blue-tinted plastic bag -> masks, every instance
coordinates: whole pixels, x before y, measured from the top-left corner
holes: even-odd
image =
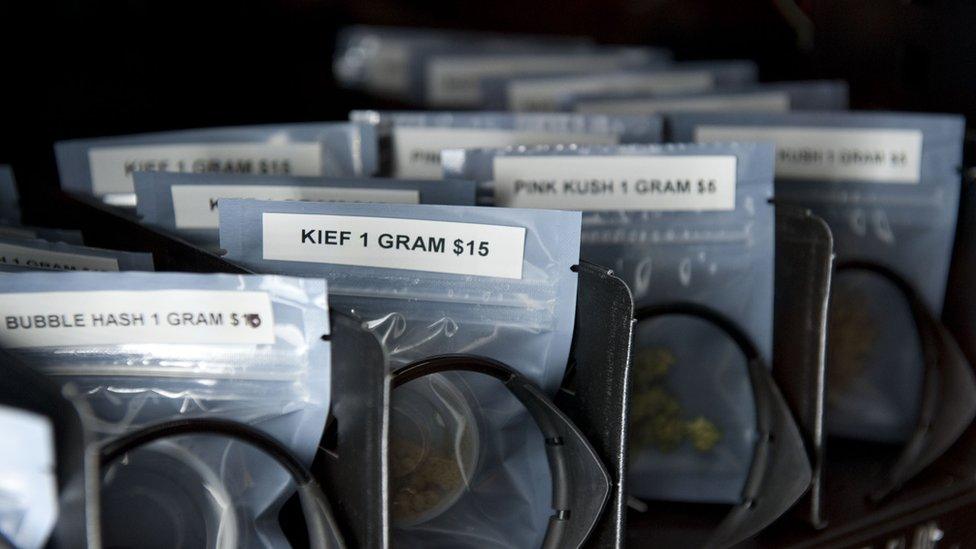
[[[441,178],[440,151],[449,148],[494,147],[525,145],[569,143],[580,144],[654,143],[662,141],[662,121],[654,115],[636,116],[576,115],[560,113],[436,112],[412,112],[354,111],[350,113],[350,120],[375,125],[382,170],[398,177]]]
[[[290,448],[307,465],[311,464],[323,432],[330,399],[330,363],[329,322],[324,280],[286,277],[144,273],[13,273],[0,276],[0,344],[36,369],[60,383],[79,410],[93,443],[165,420],[202,416],[250,423]],[[288,544],[277,523],[278,511],[293,491],[291,476],[269,457],[246,444],[223,437],[189,436],[163,440],[131,453],[104,476],[101,492],[102,534],[105,546],[184,545],[211,547],[282,547]]]
[[[344,86],[366,90],[372,93],[405,101],[412,100],[412,78],[421,52],[429,52],[433,49],[456,52],[462,49],[473,51],[497,51],[501,52],[549,48],[574,49],[589,47],[593,44],[585,38],[504,34],[472,31],[453,31],[444,29],[388,27],[358,25],[342,29],[339,33],[333,66],[335,78]]]
[[[475,205],[475,184],[469,181],[430,181],[371,178],[312,178],[281,176],[239,176],[216,174],[180,174],[156,172],[136,172],[135,177],[137,200],[137,212],[142,222],[172,234],[176,234],[199,246],[214,248],[219,246],[217,199],[238,198],[314,201]]]
[[[212,128],[62,141],[54,144],[62,189],[70,192],[97,196],[115,204],[135,207],[132,174],[137,171],[171,171],[197,173],[225,173],[263,175],[335,176],[365,176],[375,173],[376,155],[370,145],[375,141],[368,127],[344,123],[308,123],[296,124]]]
[[[154,271],[152,254],[94,248],[67,244],[63,242],[50,242],[45,240],[8,237],[0,237],[0,265],[6,265],[44,270],[79,271]]]
[[[942,307],[957,217],[964,122],[959,116],[856,112],[848,113],[740,114],[682,114],[669,117],[674,139],[761,139],[777,143],[776,199],[809,208],[831,226],[838,261],[857,260],[878,263],[895,271],[914,287],[937,318]],[[918,417],[924,368],[918,336],[908,306],[891,282],[871,274],[845,271],[833,280],[827,368],[828,374],[827,428],[831,434],[874,441],[903,442],[914,430]]]
[[[579,259],[579,213],[567,212],[444,206],[280,202],[226,200],[220,207],[221,246],[229,259],[257,271],[325,276],[329,281],[331,303],[360,317],[385,345],[393,368],[436,355],[458,353],[486,356],[510,365],[551,395],[563,381],[575,319],[577,275],[572,269]],[[391,500],[395,545],[435,547],[539,547],[551,512],[551,484],[542,436],[522,405],[499,382],[468,373],[426,378],[403,386],[393,393],[390,434]]]
[[[710,111],[749,112],[782,112],[800,110],[846,110],[848,106],[848,87],[845,81],[826,80],[768,83],[728,88],[722,88],[700,93],[662,94],[575,94],[564,96],[560,106],[565,110],[587,113],[603,113],[636,114]]]
[[[510,78],[553,74],[582,73],[658,67],[670,61],[670,53],[659,48],[595,46],[586,49],[540,48],[528,48],[522,51],[497,52],[478,48],[469,49],[453,44],[448,49],[441,46],[429,48],[418,53],[411,84],[415,103],[431,108],[485,108],[487,99],[482,89],[482,83],[491,78]]]
[[[84,245],[82,232],[78,230],[60,229],[53,229],[49,228],[18,225],[0,225],[0,238],[33,239],[38,239],[45,240],[49,242],[62,242],[79,246]]]
[[[636,308],[688,301],[714,309],[742,327],[769,363],[772,350],[773,245],[774,225],[772,208],[767,202],[772,193],[773,148],[759,144],[675,145],[655,146],[583,147],[450,150],[444,152],[445,174],[482,180],[485,200],[501,206],[547,203],[552,207],[584,209],[582,258],[612,268],[632,289]],[[695,318],[671,315],[642,322],[635,327],[634,380],[631,401],[629,492],[640,498],[684,501],[739,503],[753,460],[757,435],[754,400],[745,358],[735,343],[717,327]]]
[[[757,80],[758,68],[754,62],[741,60],[685,62],[643,69],[611,72],[599,71],[584,73],[576,71],[560,75],[486,79],[482,84],[483,108],[518,111],[549,111],[562,110],[563,97],[578,93],[624,94],[640,93],[647,94],[686,93],[703,92],[719,88],[737,87],[752,84]]]
[[[44,547],[58,517],[58,502],[55,454],[55,439],[54,430],[49,419],[41,415],[23,409],[0,405],[0,430],[4,435],[0,445],[0,533],[17,547],[28,549],[36,549]]]

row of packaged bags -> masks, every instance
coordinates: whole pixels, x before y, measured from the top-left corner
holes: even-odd
[[[829,224],[839,268],[831,290],[827,432],[852,439],[918,447],[932,417],[929,334],[921,325],[938,318],[944,300],[958,209],[964,120],[950,115],[846,112],[846,85],[836,82],[753,84],[756,69],[746,62],[669,65],[666,54],[645,48],[614,51],[586,44],[483,36],[462,47],[442,36],[356,28],[346,35],[336,65],[340,80],[429,105],[558,107],[591,101],[630,101],[620,112],[704,110],[732,111],[637,114],[355,111],[347,122],[223,128],[67,141],[55,147],[63,190],[135,209],[139,222],[214,252],[253,272],[302,277],[150,274],[11,273],[0,280],[6,320],[0,342],[39,367],[80,384],[91,431],[104,438],[170,415],[212,414],[277,427],[268,430],[310,462],[329,412],[329,361],[320,357],[327,306],[360,316],[389,354],[391,369],[452,352],[482,356],[508,364],[551,396],[563,381],[576,318],[576,266],[581,258],[610,268],[629,285],[640,320],[634,328],[628,493],[646,499],[748,505],[749,480],[764,433],[752,365],[756,361],[773,369],[775,208],[806,207]],[[551,491],[544,444],[518,400],[492,383],[467,374],[402,387],[391,409],[391,503],[395,543],[435,546],[539,546],[547,532]],[[258,519],[276,514],[289,479],[229,453],[227,441],[190,450],[236,510],[233,545],[279,545],[279,526]],[[4,270],[152,270],[149,254],[90,249],[68,241],[77,234],[19,227],[16,209],[3,210],[8,229],[31,232],[0,235],[0,264]],[[945,450],[973,417],[976,388],[971,374],[954,381],[963,397],[957,428],[901,473],[901,483]],[[132,536],[125,521],[104,524],[108,535]],[[620,82],[642,82],[674,88],[634,89]],[[794,474],[801,484],[809,477],[809,464]],[[237,292],[226,301],[203,293]],[[88,322],[74,327],[69,311]],[[615,110],[605,104],[580,110]],[[513,78],[543,72],[551,77]]]

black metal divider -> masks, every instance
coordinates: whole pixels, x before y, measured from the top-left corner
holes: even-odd
[[[314,474],[325,479],[340,525],[346,528],[344,536],[350,547],[389,547],[389,508],[386,504],[388,489],[388,459],[385,442],[388,438],[390,387],[386,357],[380,343],[373,334],[364,329],[361,322],[349,315],[333,310],[330,315],[333,342],[332,351],[333,378],[332,393],[332,414],[335,424],[326,428],[326,437],[331,438],[331,430],[335,430],[335,448],[330,448],[331,442],[322,445],[312,468]]]
[[[776,214],[774,325],[773,375],[792,411],[806,443],[813,474],[809,492],[793,510],[816,529],[824,525],[822,505],[824,445],[824,403],[826,389],[825,348],[828,304],[833,264],[833,237],[826,223],[806,209],[777,205]]]
[[[577,269],[579,277],[575,326],[569,366],[562,388],[555,402],[574,422],[589,439],[610,473],[614,485],[607,506],[588,543],[589,547],[610,548],[624,547],[626,532],[626,492],[625,488],[627,453],[626,436],[629,405],[633,303],[630,291],[622,280],[603,267],[582,261]]]

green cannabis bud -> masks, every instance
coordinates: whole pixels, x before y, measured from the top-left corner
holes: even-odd
[[[852,382],[864,373],[866,363],[878,337],[876,325],[869,313],[868,299],[862,294],[849,290],[839,290],[832,299],[828,323],[829,334],[827,370],[829,391],[836,395],[838,391],[849,387]]]
[[[694,448],[700,452],[706,452],[710,451],[714,448],[721,438],[721,434],[718,428],[710,421],[700,416],[686,423],[686,431],[688,436],[691,440]]]
[[[426,450],[418,444],[401,437],[392,437],[390,460],[392,479],[392,489],[391,508],[394,519],[398,522],[411,522],[430,511],[447,499],[462,486],[463,478],[458,462],[452,455],[446,455]]]
[[[630,434],[631,452],[635,453],[650,446],[666,453],[674,451],[687,440],[695,450],[704,453],[713,450],[723,437],[715,423],[701,416],[689,421],[683,418],[681,404],[666,386],[667,376],[676,359],[670,350],[662,348],[650,348],[641,351],[635,358],[635,383],[631,401]]]

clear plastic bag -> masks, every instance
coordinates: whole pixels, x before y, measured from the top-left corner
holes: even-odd
[[[221,246],[229,259],[256,271],[324,276],[329,280],[331,304],[359,316],[382,341],[394,368],[431,356],[454,353],[480,355],[507,363],[552,395],[564,376],[574,325],[577,277],[571,267],[579,261],[579,213],[466,207],[310,203],[227,200],[220,207]],[[541,544],[551,510],[548,465],[541,436],[525,408],[497,381],[478,374],[434,375],[407,384],[392,395],[390,455],[394,543],[430,547],[529,547]],[[370,220],[392,232],[406,234],[420,220],[468,226],[487,235],[495,227],[525,231],[518,277],[483,276],[439,271],[454,263],[416,265],[411,269],[341,264],[330,249],[314,260],[266,259],[290,253],[288,242],[277,241],[272,224],[284,218],[311,227],[343,228],[351,218]],[[506,258],[492,259],[500,240],[492,240],[483,268],[497,268]]]
[[[530,48],[556,47],[574,50],[592,46],[591,42],[585,38],[532,35],[519,35],[482,32],[468,30],[454,31],[444,29],[387,27],[357,25],[342,29],[339,33],[333,67],[334,76],[343,86],[367,90],[372,93],[405,101],[411,99],[411,74],[419,49],[438,48],[448,51],[460,48],[469,48],[473,51],[484,50],[510,51]]]
[[[249,423],[267,432],[294,451],[307,465],[311,463],[324,429],[330,394],[330,344],[321,337],[329,333],[325,286],[322,280],[285,277],[134,273],[31,273],[0,276],[0,301],[5,321],[0,328],[0,342],[29,365],[58,381],[79,409],[86,428],[97,441],[176,417],[208,416]],[[124,545],[137,539],[140,546],[159,546],[176,539],[193,546],[277,547],[286,543],[276,521],[280,507],[291,493],[291,476],[260,451],[226,438],[200,435],[180,437],[147,446],[111,468],[103,479],[103,515],[115,519],[103,521],[104,538]]]
[[[912,285],[937,318],[941,312],[955,231],[959,196],[964,120],[959,116],[854,112],[850,113],[800,113],[773,115],[685,114],[671,116],[673,136],[678,139],[742,136],[749,139],[764,138],[777,144],[777,200],[809,208],[828,223],[833,234],[838,263],[850,260],[875,262],[892,269]],[[828,377],[827,422],[829,433],[852,438],[896,443],[905,441],[915,428],[920,403],[923,366],[918,336],[906,303],[885,279],[873,274],[842,272],[833,281],[827,364]]]
[[[491,78],[509,78],[572,73],[581,73],[658,67],[669,62],[672,55],[665,50],[647,47],[592,46],[583,48],[566,48],[560,46],[512,43],[503,49],[488,49],[477,45],[477,44],[426,45],[412,51],[409,75],[411,102],[431,108],[483,108],[486,98],[482,90],[482,83]]]
[[[469,181],[433,181],[378,178],[320,178],[285,176],[243,176],[212,174],[180,174],[156,172],[137,172],[134,177],[137,197],[137,212],[142,222],[172,234],[176,234],[195,244],[209,248],[218,248],[219,242],[217,206],[218,199],[237,198],[349,202],[475,205],[475,184]]]
[[[484,107],[491,109],[519,111],[551,111],[562,110],[563,98],[576,93],[628,94],[635,93],[688,93],[703,92],[717,88],[737,87],[752,84],[758,79],[758,67],[754,62],[743,60],[684,62],[672,64],[664,63],[638,70],[582,73],[577,71],[559,75],[498,78],[488,79],[482,82],[482,93],[485,102]]]
[[[521,113],[415,112],[351,111],[350,120],[375,125],[382,170],[401,177],[442,178],[440,151],[450,148],[497,147],[520,145],[570,143],[583,144],[654,143],[661,142],[663,130],[661,120],[654,116],[625,116],[577,115],[558,113]]]
[[[5,265],[43,270],[76,271],[154,271],[152,254],[94,248],[36,239],[0,237],[0,265]]]
[[[668,113],[693,111],[770,112],[784,112],[794,110],[812,110],[821,111],[848,109],[848,86],[845,81],[833,80],[779,82],[721,88],[698,93],[663,94],[659,93],[633,94],[571,94],[563,96],[560,105],[564,110],[586,113],[608,113],[631,114]]]
[[[84,245],[82,232],[78,230],[56,229],[40,227],[17,225],[0,225],[0,238],[35,239],[45,240],[49,242],[62,242],[80,246]]]
[[[57,483],[55,472],[54,431],[50,421],[43,416],[17,408],[0,405],[0,432],[4,434],[0,447],[0,533],[17,547],[28,549],[36,549],[44,546],[58,516]]]
[[[135,207],[132,173],[138,171],[169,171],[199,173],[226,173],[260,175],[347,176],[368,176],[376,171],[376,151],[370,145],[375,142],[368,126],[345,123],[306,123],[296,124],[211,128],[62,141],[54,144],[62,190],[97,196],[112,204]]]
[[[690,302],[714,309],[742,327],[769,363],[772,349],[773,243],[773,209],[767,202],[772,193],[773,150],[767,144],[731,144],[598,147],[552,147],[444,151],[446,176],[463,176],[480,181],[485,201],[497,202],[495,190],[512,182],[496,171],[501,159],[550,159],[527,165],[521,175],[527,181],[554,180],[559,189],[563,168],[569,161],[578,162],[567,170],[577,179],[615,185],[611,194],[619,192],[625,179],[633,190],[639,180],[663,180],[668,165],[650,161],[693,159],[673,181],[690,180],[688,196],[695,197],[697,184],[709,183],[693,175],[698,167],[722,158],[734,158],[732,177],[715,183],[731,186],[730,203],[714,208],[691,197],[688,211],[677,211],[639,197],[632,199],[633,211],[584,211],[581,257],[613,269],[630,287],[637,307],[673,302]],[[753,460],[756,431],[754,400],[745,359],[736,344],[715,327],[696,318],[665,316],[639,323],[635,328],[634,383],[631,399],[629,489],[635,496],[651,499],[738,503]],[[577,205],[595,209],[599,197],[578,199]],[[635,211],[644,206],[652,211]]]
[[[83,245],[83,239],[80,231],[25,226],[20,224],[21,216],[18,191],[12,170],[9,166],[0,165],[0,238],[9,238],[41,239],[53,242],[64,242],[70,244]]]

